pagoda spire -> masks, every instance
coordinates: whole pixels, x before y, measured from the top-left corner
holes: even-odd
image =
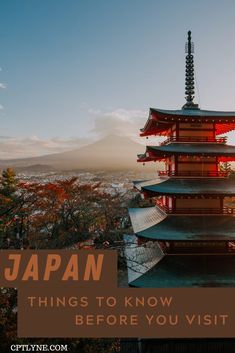
[[[181,108],[184,109],[198,109],[198,104],[193,103],[194,95],[194,55],[193,57],[194,49],[194,44],[191,40],[191,31],[188,31],[188,40],[185,45],[185,52],[187,53],[186,58],[185,84],[186,104]]]

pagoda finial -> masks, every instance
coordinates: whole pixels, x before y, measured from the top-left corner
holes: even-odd
[[[198,105],[193,102],[194,96],[194,59],[193,55],[194,51],[194,44],[191,40],[191,31],[188,31],[188,40],[185,45],[185,52],[187,53],[186,58],[186,69],[185,84],[186,104],[181,108],[184,109],[198,109]]]

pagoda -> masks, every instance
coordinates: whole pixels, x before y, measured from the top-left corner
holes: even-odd
[[[164,136],[166,140],[158,145],[148,145],[144,154],[138,155],[138,162],[164,162],[164,170],[159,171],[155,180],[134,181],[134,187],[141,192],[142,196],[149,199],[152,203],[152,207],[132,208],[129,211],[134,233],[138,240],[136,245],[143,248],[149,243],[158,250],[153,266],[143,273],[139,273],[134,280],[129,279],[129,285],[133,287],[150,287],[154,288],[173,287],[231,287],[235,285],[235,209],[231,207],[235,193],[235,181],[231,177],[228,163],[235,160],[235,147],[227,144],[225,134],[235,129],[235,112],[201,110],[194,100],[194,48],[191,39],[191,32],[189,31],[186,46],[186,79],[185,86],[186,102],[180,110],[167,110],[150,108],[148,119],[140,135],[147,138],[151,136]]]

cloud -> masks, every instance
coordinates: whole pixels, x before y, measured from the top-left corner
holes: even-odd
[[[24,158],[37,156],[62,152],[75,149],[83,146],[91,142],[88,138],[78,138],[62,139],[58,138],[46,139],[41,139],[36,136],[21,138],[5,136],[0,136],[0,159],[7,159]]]
[[[148,111],[140,110],[117,109],[112,111],[106,112],[103,113],[99,112],[95,114],[94,127],[91,132],[98,134],[96,135],[103,137],[112,134],[123,135],[133,137],[138,135],[139,130],[144,124],[146,120],[147,112]]]
[[[106,112],[103,113],[99,112],[95,114],[94,127],[91,132],[99,136],[99,138],[106,136],[116,134],[114,135],[127,136],[139,143],[146,145],[156,145],[164,139],[160,137],[151,137],[147,140],[144,138],[139,136],[140,129],[144,126],[148,117],[148,110],[128,110],[122,108]]]
[[[6,89],[6,84],[0,82],[0,89]]]
[[[94,109],[88,106],[86,106],[88,113],[93,117],[93,127],[90,131],[89,135],[83,138],[73,137],[66,139],[56,137],[48,139],[42,139],[35,135],[28,137],[22,138],[6,136],[0,136],[0,159],[14,159],[31,157],[62,152],[79,148],[95,141],[109,135],[127,136],[136,141],[143,144],[152,144],[151,139],[147,140],[139,137],[139,131],[144,125],[148,116],[148,110],[134,110],[122,109],[122,108],[103,112],[99,109]],[[156,144],[156,137],[152,143]]]

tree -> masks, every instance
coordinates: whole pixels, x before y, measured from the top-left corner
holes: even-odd
[[[220,171],[226,173],[226,175],[230,176],[230,175],[232,171],[231,167],[231,163],[230,163],[227,161],[223,162],[220,164]]]
[[[16,176],[14,170],[10,168],[8,168],[2,172],[1,183],[1,193],[6,196],[12,196],[16,190],[16,185],[17,181],[16,180]]]
[[[59,180],[52,183],[30,183],[17,181],[13,171],[7,170],[2,175],[0,186],[0,233],[1,237],[0,248],[59,248],[64,248],[74,243],[101,233],[108,235],[116,228],[118,219],[113,216],[122,214],[120,205],[122,201],[118,195],[110,196],[102,190],[99,183],[84,184],[73,178],[64,181]],[[37,344],[68,344],[70,352],[96,353],[113,353],[119,351],[119,339],[113,339],[21,339],[17,338],[16,326],[17,312],[17,293],[15,289],[9,289],[1,288],[0,293],[0,331],[1,351],[8,351],[10,344],[26,344],[30,343]]]
[[[43,248],[64,248],[85,240],[97,238],[100,245],[106,240],[110,242],[122,239],[122,232],[123,222],[127,217],[127,201],[124,196],[117,192],[107,193],[100,183],[80,183],[77,178],[73,178],[45,183],[33,183],[11,180],[9,172],[8,177],[4,179],[4,185],[0,190],[10,189],[8,185],[12,185],[12,192],[5,196],[5,193],[0,193],[1,200],[0,213],[2,225],[1,228],[1,246],[7,247],[22,248],[28,247],[36,249]]]
[[[9,168],[2,172],[0,180],[0,247],[7,247],[7,243],[9,243],[7,236],[8,225],[12,223],[12,220],[15,216],[15,210],[17,206],[18,198],[16,191],[17,191],[17,182],[16,178],[15,173],[12,169]]]

